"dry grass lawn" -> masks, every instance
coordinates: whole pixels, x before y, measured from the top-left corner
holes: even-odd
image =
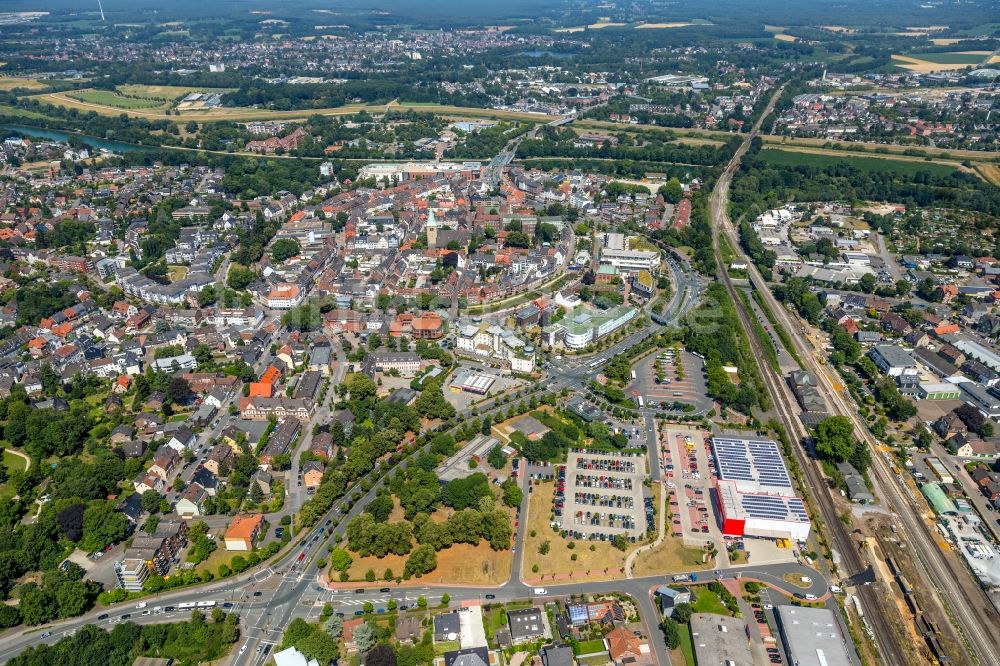
[[[960,70],[970,66],[974,66],[974,63],[967,62],[955,63],[949,63],[935,62],[898,54],[892,54],[891,59],[898,66],[911,71],[922,73],[932,73],[942,71]],[[968,55],[980,55],[987,56],[990,52],[961,52],[961,54]]]
[[[680,539],[668,535],[658,547],[642,553],[637,557],[633,569],[634,575],[638,577],[705,569],[711,568],[712,559],[706,563],[702,562],[703,550],[684,546]]]
[[[792,35],[784,34],[785,33],[774,34],[774,39],[785,42],[794,42],[798,41],[798,38]]]
[[[787,573],[783,575],[783,579],[790,584],[797,587],[802,589],[806,589],[810,587],[812,583],[806,583],[801,580],[801,576],[802,575],[798,574]]]
[[[478,545],[458,544],[437,553],[438,566],[434,571],[419,578],[412,578],[409,584],[441,584],[497,586],[509,580],[512,569],[513,555],[511,551],[493,551],[485,540]],[[390,567],[394,575],[401,576],[404,570],[407,556],[390,555],[384,558],[370,557],[362,558],[352,554],[355,559],[348,571],[351,581],[364,581],[368,569],[374,569],[377,580],[382,581],[385,570]],[[339,573],[331,571],[331,579],[335,582],[339,580]]]
[[[523,577],[527,580],[538,578],[551,579],[553,575],[565,581],[571,573],[573,580],[606,580],[620,577],[626,554],[606,542],[575,541],[563,538],[550,525],[550,513],[553,507],[554,485],[551,481],[536,484],[529,501],[528,528],[525,535],[522,555]],[[548,539],[551,549],[545,556],[538,552],[541,544]],[[577,561],[572,560],[572,554],[577,554]],[[537,573],[532,572],[535,565],[539,568]],[[574,543],[573,550],[568,547],[568,543]],[[536,536],[531,536],[533,530]]]

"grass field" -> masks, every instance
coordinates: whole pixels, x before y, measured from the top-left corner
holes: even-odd
[[[874,173],[893,172],[910,177],[919,172],[929,172],[936,175],[947,175],[957,170],[954,166],[932,162],[926,162],[922,158],[912,161],[890,157],[885,157],[829,154],[786,150],[765,146],[759,158],[762,162],[775,166],[811,166],[822,168],[833,165],[848,164],[862,170]]]
[[[0,115],[6,115],[26,118],[30,118],[44,120],[48,118],[45,115],[40,113],[6,105],[0,105]]]
[[[702,549],[685,547],[679,538],[669,536],[669,532],[660,545],[638,555],[633,566],[633,572],[635,576],[644,576],[661,575],[666,572],[675,572],[708,569],[711,563],[702,563]]]
[[[954,159],[963,159],[968,158],[974,161],[991,160],[1000,157],[1000,153],[983,151],[934,148],[926,146],[898,145],[889,145],[861,142],[849,142],[844,144],[857,151],[864,149],[870,152],[880,148],[893,154],[898,154],[908,149],[916,147],[931,157],[946,155]],[[724,142],[734,135],[729,132],[691,128],[674,128],[655,125],[642,125],[630,126],[625,132],[639,130],[648,131],[669,132],[679,137],[691,137]],[[784,147],[795,146],[820,148],[830,142],[826,138],[790,137],[778,135],[760,135],[765,143]],[[586,119],[573,122],[575,129],[586,128],[622,131],[622,126],[606,121]],[[853,151],[848,149],[837,153],[849,154]]]
[[[602,638],[578,642],[574,647],[574,654],[579,655],[583,655],[602,652],[606,652],[605,644]]]
[[[693,640],[689,624],[679,626],[680,646],[679,650],[683,657],[686,666],[695,666],[696,662],[694,653]],[[672,663],[678,663],[673,661],[673,654],[672,657]]]
[[[169,101],[164,98],[149,98],[141,99],[123,96],[115,92],[100,90],[91,90],[72,93],[67,94],[72,98],[91,104],[113,107],[117,109],[138,109],[161,108]]]
[[[718,595],[711,591],[704,585],[697,585],[693,589],[696,598],[692,606],[694,612],[699,613],[709,613],[730,616],[732,615],[723,603]]]
[[[168,278],[172,283],[182,279],[187,275],[189,268],[185,266],[177,265],[169,265],[167,268],[167,274]]]
[[[799,574],[785,573],[782,577],[785,581],[792,585],[802,589],[806,589],[810,587],[812,583],[806,583],[801,580],[802,576]]]
[[[550,513],[553,507],[554,483],[544,482],[536,485],[530,497],[527,531],[524,540],[522,558],[524,579],[556,576],[567,582],[567,576],[572,573],[572,580],[606,580],[618,577],[624,564],[625,554],[609,543],[567,540],[562,537],[550,527]],[[550,551],[544,555],[539,554],[539,547],[545,541],[550,541]],[[540,570],[535,574],[532,569],[536,564]],[[577,561],[572,560],[573,553],[577,555]],[[573,550],[568,547],[569,543],[574,543]],[[533,530],[536,536],[531,536]]]

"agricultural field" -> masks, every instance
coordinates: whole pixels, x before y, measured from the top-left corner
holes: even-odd
[[[980,173],[981,176],[994,185],[1000,187],[1000,166],[993,164],[980,164],[976,166],[976,170]]]
[[[991,62],[995,62],[997,58],[991,58],[991,51],[968,51],[966,52],[925,53],[917,53],[909,55],[895,54],[891,56],[894,63],[897,67],[911,71],[923,73],[964,69],[971,66],[975,66],[987,59]]]
[[[831,154],[820,152],[803,152],[766,147],[761,151],[759,159],[764,163],[777,166],[814,166],[820,168],[835,165],[848,164],[862,170],[874,173],[895,172],[909,177],[919,172],[929,172],[936,175],[948,175],[955,171],[956,167],[952,165],[925,161],[920,157],[911,161],[897,157],[885,157]]]
[[[0,77],[0,91],[9,91],[17,89],[38,90],[46,89],[47,85],[35,79],[16,77]]]

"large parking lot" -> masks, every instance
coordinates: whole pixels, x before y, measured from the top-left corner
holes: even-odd
[[[669,349],[659,351],[644,358],[637,362],[634,367],[636,378],[625,388],[628,395],[642,396],[646,406],[665,412],[679,411],[674,403],[692,404],[697,412],[705,411],[711,408],[712,402],[706,395],[706,381],[704,377],[704,365],[701,359],[688,352]]]
[[[708,540],[722,546],[722,538],[713,510],[711,494],[715,469],[706,440],[707,435],[701,431],[679,427],[672,427],[661,433],[660,441],[662,462],[666,484],[669,493],[669,504],[672,516],[671,522],[674,536],[683,538],[686,543],[701,546]]]
[[[599,453],[576,450],[568,455],[567,464],[556,469],[555,517],[572,538],[609,540],[618,535],[623,535],[633,541],[645,534],[652,505],[651,498],[644,498],[645,456],[637,454]]]

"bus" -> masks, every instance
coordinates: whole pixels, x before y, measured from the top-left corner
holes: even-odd
[[[633,369],[631,372],[631,378],[633,381],[636,380],[636,373]]]
[[[196,607],[196,602],[180,602],[177,607],[182,610],[194,608]]]
[[[600,365],[604,362],[603,359],[598,359],[588,364],[588,368],[593,369]]]
[[[211,608],[216,606],[216,601],[200,601],[196,603],[198,608]]]
[[[644,408],[644,400],[642,396],[637,396],[636,400],[639,408]]]

